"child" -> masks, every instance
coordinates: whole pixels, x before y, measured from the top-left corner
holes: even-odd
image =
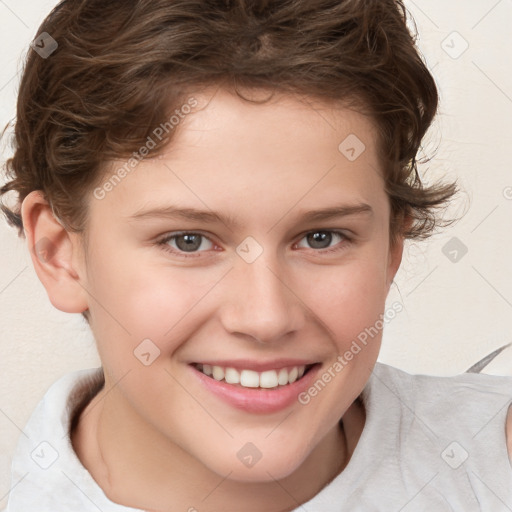
[[[438,91],[407,30],[405,9],[399,0],[218,1],[196,0],[63,0],[38,30],[20,85],[15,132],[15,155],[6,165],[11,180],[1,189],[18,193],[18,207],[2,210],[26,237],[34,267],[53,305],[62,311],[83,314],[93,331],[103,367],[68,374],[53,385],[34,412],[16,449],[8,511],[327,511],[499,511],[512,509],[512,470],[507,453],[512,453],[512,378],[470,374],[447,378],[410,374],[377,362],[384,322],[401,310],[401,303],[385,308],[387,294],[401,261],[404,240],[427,237],[438,223],[436,211],[454,197],[455,184],[423,185],[417,173],[416,154],[437,110]]]

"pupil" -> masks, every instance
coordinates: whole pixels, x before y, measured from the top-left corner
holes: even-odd
[[[325,248],[329,246],[331,242],[332,238],[331,234],[327,232],[316,232],[308,235],[308,243],[314,248]]]
[[[176,244],[180,250],[191,252],[199,248],[200,244],[200,235],[193,235],[187,234],[189,235],[181,235],[176,238]]]

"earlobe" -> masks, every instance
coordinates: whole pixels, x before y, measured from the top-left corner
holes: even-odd
[[[26,196],[21,207],[21,212],[26,239],[35,271],[46,290],[51,303],[59,310],[71,313],[80,313],[88,309],[87,295],[83,286],[80,282],[81,278],[80,273],[77,268],[77,242],[71,236],[65,228],[55,217],[49,204],[45,199],[42,191],[34,191]]]

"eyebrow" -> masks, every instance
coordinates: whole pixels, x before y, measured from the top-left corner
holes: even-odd
[[[156,207],[138,211],[128,218],[135,221],[155,218],[174,219],[212,224],[217,223],[221,223],[231,228],[239,228],[241,224],[231,216],[226,216],[220,213],[210,210],[201,210],[193,208],[183,207],[179,207],[170,205],[163,207]],[[363,203],[350,205],[338,205],[305,212],[298,216],[299,221],[306,223],[350,216],[355,215],[373,215],[373,209],[369,204]]]

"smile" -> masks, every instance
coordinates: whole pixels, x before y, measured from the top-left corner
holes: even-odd
[[[271,389],[289,385],[302,378],[312,365],[302,365],[268,370],[260,372],[248,369],[236,369],[232,367],[228,367],[206,364],[198,364],[194,367],[205,375],[218,381],[222,381],[228,384],[240,386],[246,388],[256,388]]]
[[[309,387],[319,373],[323,364],[300,360],[256,361],[250,359],[240,360],[213,361],[190,363],[191,376],[215,401],[219,400],[225,404],[248,413],[263,414],[269,414],[284,410],[298,403],[297,398],[299,394]]]

